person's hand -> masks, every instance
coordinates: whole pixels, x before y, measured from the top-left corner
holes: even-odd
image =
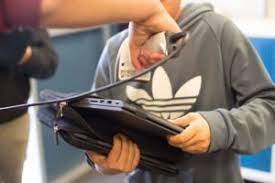
[[[126,137],[120,134],[119,134],[115,136],[114,135],[113,145],[112,149],[108,155],[107,157],[94,152],[87,152],[88,155],[91,161],[95,163],[96,170],[104,174],[109,174],[126,173],[133,172],[131,171],[135,170],[139,163],[140,159],[140,151],[137,145],[131,141]]]
[[[180,32],[181,30],[173,18],[169,15],[167,11],[163,8],[158,12],[150,17],[146,20],[142,22],[140,22],[130,23],[129,28],[130,48],[131,56],[131,60],[133,65],[136,69],[138,71],[144,68],[146,68],[158,61],[164,58],[164,54],[162,53],[155,53],[147,49],[144,49],[143,46],[150,37],[155,34],[161,32],[165,31],[170,32]]]
[[[23,65],[27,63],[30,59],[32,55],[32,49],[29,45],[26,49],[24,54],[21,60],[18,64],[21,65]]]
[[[144,29],[144,27],[134,23],[130,23],[130,45],[131,61],[136,70],[139,71],[143,69],[143,68],[147,68],[154,64],[155,63],[163,59],[165,55],[162,53],[153,52],[153,51],[143,47],[147,40],[149,40],[149,39],[152,34],[153,33],[148,32],[148,30]]]
[[[193,154],[197,154],[206,153],[208,150],[210,145],[211,137],[210,128],[206,120],[198,113],[191,113],[187,115],[174,121],[174,123],[182,127],[186,127],[184,131],[178,135],[173,136],[169,136],[168,139],[169,144],[173,146],[181,149],[185,152],[188,152]]]

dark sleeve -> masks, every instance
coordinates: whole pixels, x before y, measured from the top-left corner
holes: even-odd
[[[211,131],[211,141],[210,152],[221,150],[233,150],[239,153],[255,153],[275,143],[275,88],[263,65],[262,61],[256,51],[248,40],[238,29],[232,22],[227,22],[224,27],[221,42],[221,49],[223,58],[223,62],[226,66],[225,71],[230,84],[231,89],[235,96],[236,103],[236,107],[229,110],[225,109],[218,109],[214,111],[206,112],[202,112],[202,114],[209,123]]]
[[[21,71],[25,73],[27,76],[40,79],[47,78],[51,76],[55,73],[58,63],[58,58],[56,52],[55,52],[52,44],[48,34],[45,30],[40,30],[36,31],[33,31],[32,34],[30,45],[32,49],[32,55],[30,59],[26,64],[17,67],[21,70]]]
[[[22,30],[18,30],[18,29],[11,32],[0,32],[0,67],[2,67],[15,68],[18,64],[22,58],[25,52],[27,46],[30,44],[31,40],[31,36],[32,36],[30,31]]]
[[[4,22],[10,27],[15,28],[13,27],[28,26],[37,27],[39,24],[40,15],[41,1],[43,0],[2,0],[4,15],[3,13],[4,18]]]

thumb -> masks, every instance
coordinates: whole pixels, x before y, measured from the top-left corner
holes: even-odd
[[[137,70],[135,71],[139,71],[142,70],[142,66],[138,58],[139,57],[139,53],[141,48],[140,48],[133,44],[131,44],[130,47],[130,56],[131,62],[134,67]]]
[[[193,122],[196,118],[196,114],[192,113],[190,113],[182,117],[172,121],[171,122],[177,125],[182,127],[186,127],[190,125],[189,124]]]

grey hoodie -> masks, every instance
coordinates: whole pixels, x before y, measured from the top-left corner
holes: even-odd
[[[191,159],[184,159],[178,164],[182,171],[178,177],[169,177],[141,170],[137,170],[127,176],[127,181],[133,183],[175,183],[182,182],[187,183],[191,182],[200,183],[242,183],[239,161],[239,154],[255,153],[269,146],[275,142],[275,89],[257,53],[248,40],[230,20],[214,12],[212,6],[208,4],[192,4],[185,7],[179,21],[180,28],[190,32],[192,38],[181,52],[179,57],[158,68],[143,80],[137,80],[98,95],[108,98],[113,98],[136,103],[145,109],[165,119],[175,119],[189,112],[200,112],[209,124],[211,132],[211,145],[208,153],[197,155],[193,155]],[[116,60],[119,49],[123,41],[127,36],[127,31],[123,31],[109,40],[101,57],[96,74],[94,87],[97,88],[117,81],[118,76],[124,74],[119,65]]]

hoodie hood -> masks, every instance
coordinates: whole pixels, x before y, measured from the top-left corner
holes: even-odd
[[[211,4],[207,3],[190,3],[186,5],[185,5],[182,11],[182,13],[178,20],[178,23],[182,30],[188,29],[190,27],[202,18],[203,15],[210,12],[214,12],[214,8]]]

